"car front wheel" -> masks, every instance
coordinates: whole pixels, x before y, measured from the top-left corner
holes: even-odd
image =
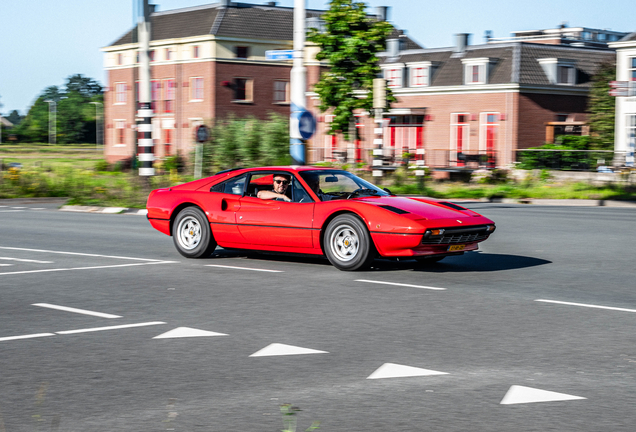
[[[324,243],[324,251],[328,259],[336,268],[346,271],[352,271],[365,268],[369,266],[375,257],[376,251],[371,239],[369,233],[364,224],[358,217],[348,214],[343,214],[333,219],[329,224],[325,232]]]
[[[179,212],[173,224],[173,240],[178,251],[182,255],[188,258],[200,258],[209,256],[216,248],[217,244],[214,240],[209,223],[204,213],[199,208],[193,207],[187,207]]]

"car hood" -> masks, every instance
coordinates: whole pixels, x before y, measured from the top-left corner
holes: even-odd
[[[476,212],[446,201],[421,198],[390,196],[384,197],[364,197],[356,199],[366,203],[381,207],[388,211],[392,211],[396,213],[414,220],[426,220],[467,218],[481,216]],[[404,211],[409,213],[398,212],[399,210]]]

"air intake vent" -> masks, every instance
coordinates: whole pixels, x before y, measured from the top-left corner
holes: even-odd
[[[378,207],[381,207],[388,210],[398,214],[406,214],[410,212],[388,205],[381,205]]]
[[[447,207],[452,208],[456,210],[461,210],[459,211],[467,210],[466,208],[459,206],[449,202],[438,202],[438,204],[443,205]]]

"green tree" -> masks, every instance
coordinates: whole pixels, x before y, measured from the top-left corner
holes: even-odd
[[[325,23],[325,32],[313,28],[309,30],[307,39],[317,45],[320,49],[316,59],[328,61],[330,69],[322,73],[319,81],[314,87],[320,98],[319,110],[324,111],[333,108],[334,119],[331,124],[330,134],[342,131],[348,140],[349,126],[354,117],[354,110],[372,110],[372,97],[373,81],[380,73],[377,54],[386,48],[386,39],[393,27],[385,21],[378,21],[366,14],[365,3],[348,0],[331,0],[329,9],[321,17]],[[389,90],[386,97],[388,102],[396,101]]]
[[[591,141],[591,146],[593,149],[614,150],[615,103],[615,97],[609,95],[610,86],[609,82],[616,79],[616,64],[608,62],[600,65],[598,72],[592,78],[592,83],[588,105]]]
[[[15,126],[19,125],[22,121],[24,118],[24,116],[21,116],[17,110],[13,110],[6,118]]]

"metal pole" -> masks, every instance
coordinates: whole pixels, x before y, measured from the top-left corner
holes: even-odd
[[[384,78],[376,78],[373,82],[373,105],[375,113],[374,143],[373,156],[373,168],[372,175],[375,177],[382,177],[383,175],[382,167],[383,163],[383,112],[386,106],[386,82]]]
[[[90,104],[94,104],[96,109],[96,150],[99,150],[100,132],[98,120],[99,120],[98,110],[98,106],[103,107],[102,103],[98,102],[90,102]],[[103,139],[102,142],[103,144]]]
[[[51,100],[45,100],[49,105],[49,144],[56,144],[56,102]]]
[[[298,126],[298,120],[300,113],[306,110],[305,102],[306,80],[306,70],[304,63],[305,27],[306,11],[305,6],[306,0],[294,0],[294,7],[293,48],[294,52],[293,61],[293,65],[290,78],[291,94],[290,140],[290,154],[295,165],[305,165],[305,143],[302,139]]]
[[[156,173],[153,166],[154,158],[154,147],[152,137],[152,121],[153,113],[151,105],[150,60],[149,61],[150,27],[150,9],[148,0],[142,0],[143,4],[138,23],[138,30],[140,51],[139,74],[139,103],[138,116],[142,119],[138,126],[137,132],[143,134],[143,138],[138,138],[139,158],[140,163],[139,176],[152,176]]]

